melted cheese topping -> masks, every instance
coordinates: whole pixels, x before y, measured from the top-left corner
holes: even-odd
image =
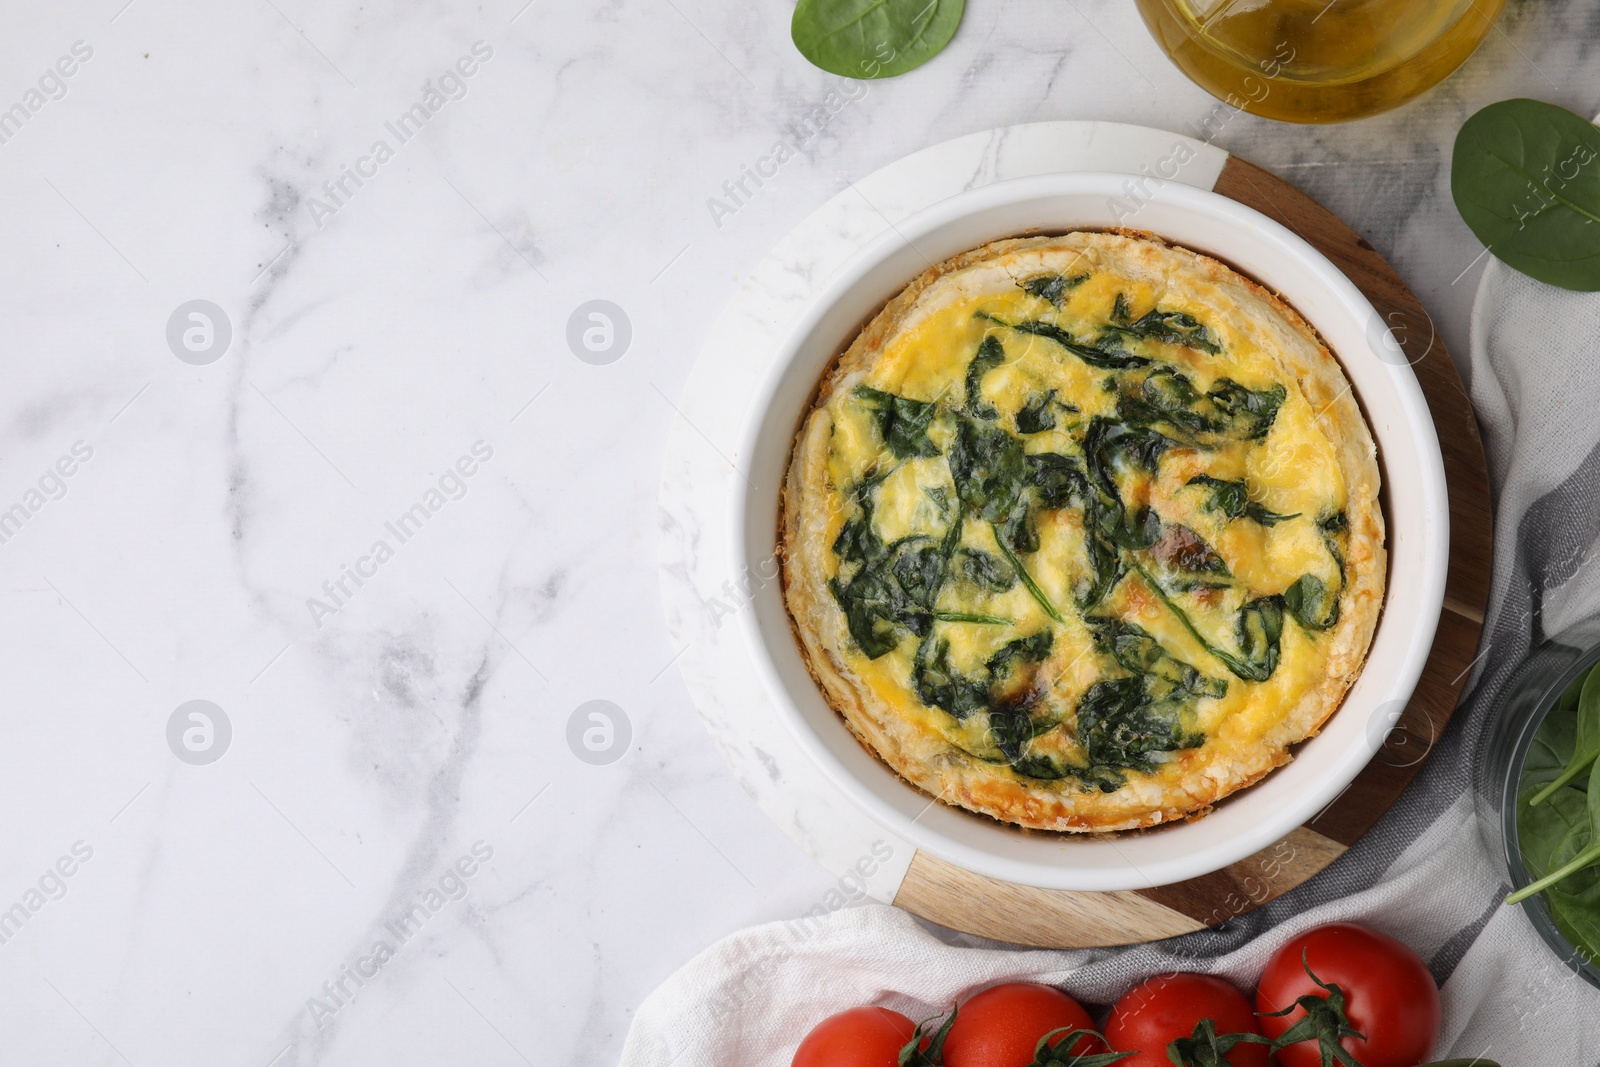
[[[1134,775],[1170,776],[1210,738],[1243,747],[1264,736],[1324,673],[1321,631],[1343,585],[1342,536],[1346,491],[1336,455],[1305,396],[1272,356],[1269,330],[1216,313],[1206,285],[1179,294],[1087,266],[1084,276],[1019,280],[1014,292],[977,296],[962,292],[913,313],[854,387],[836,390],[825,404],[831,422],[828,578],[853,628],[875,644],[845,649],[851,668],[895,713],[968,754],[1024,778],[1110,791]],[[983,514],[981,476],[962,475],[979,439],[996,455],[1051,456],[1072,469],[1070,500],[1051,499],[1032,460],[1025,460],[1021,499],[1003,516]],[[1123,431],[1160,437],[1153,463],[1097,441]],[[1108,735],[1091,747],[1086,716]],[[970,376],[982,348],[992,356],[1003,354]],[[1116,651],[1137,645],[1138,670]],[[918,562],[933,579],[917,585]],[[1163,679],[1184,680],[1175,694]],[[1095,497],[1109,481],[1116,494]]]

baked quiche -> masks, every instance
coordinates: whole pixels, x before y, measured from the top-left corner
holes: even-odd
[[[1291,759],[1288,748],[1314,734],[1337,708],[1363,663],[1382,604],[1386,562],[1375,445],[1340,365],[1293,308],[1220,262],[1133,231],[1002,240],[929,268],[881,311],[827,371],[795,441],[782,496],[779,549],[786,602],[811,673],[855,735],[899,774],[941,801],[1025,827],[1052,831],[1115,832],[1197,815]]]

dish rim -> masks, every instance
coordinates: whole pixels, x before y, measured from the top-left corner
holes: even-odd
[[[923,266],[883,278],[912,252],[931,263],[1005,237],[1123,227],[1131,176],[1106,172],[1072,172],[1013,179],[963,191],[915,212],[867,242],[826,280],[791,323],[745,417],[735,458],[748,463],[773,453],[775,409],[796,392],[797,361],[816,362],[816,334],[864,289],[885,294],[835,339],[809,379],[794,419],[784,421],[775,483],[760,488],[748,475],[735,484],[730,511],[734,574],[765,578],[738,620],[750,657],[790,736],[835,785],[876,821],[917,848],[976,873],[1040,888],[1099,891],[1142,889],[1198,877],[1254,854],[1306,823],[1341,794],[1377,752],[1426,663],[1442,608],[1449,539],[1448,498],[1438,438],[1421,388],[1380,315],[1352,281],[1309,243],[1256,210],[1219,194],[1174,182],[1145,186],[1134,203],[1135,226],[1169,243],[1208,255],[1278,294],[1326,340],[1330,332],[1365,337],[1367,352],[1328,343],[1357,396],[1379,450],[1389,563],[1382,614],[1360,673],[1318,735],[1295,746],[1296,755],[1315,744],[1326,769],[1289,774],[1299,758],[1225,799],[1205,817],[1117,835],[1068,835],[1029,831],[945,804],[925,819],[935,800],[905,780],[854,737],[806,670],[802,686],[787,680],[776,658],[805,661],[795,642],[779,582],[762,567],[776,560],[781,485],[796,434],[825,370],[888,299],[913,280]],[[1298,293],[1281,290],[1248,265],[1255,259],[1277,256],[1297,270]],[[1034,226],[1004,225],[931,254],[919,246],[1009,215],[1034,220]],[[1157,218],[1213,237],[1198,241],[1136,220],[1152,207]],[[1348,713],[1356,696],[1386,696],[1352,732]],[[1379,385],[1388,392],[1380,406],[1399,423],[1379,425],[1369,393]],[[775,598],[782,618],[781,636],[774,638],[770,602]],[[1285,798],[1269,784],[1286,777],[1298,787]],[[1242,807],[1263,808],[1254,818],[1221,814]],[[1387,678],[1372,675],[1374,659],[1387,666]],[[1401,531],[1396,511],[1417,527]],[[1397,541],[1408,550],[1403,561],[1393,549]],[[1399,445],[1400,464],[1385,460]],[[1158,836],[1166,848],[1144,844]],[[857,755],[878,766],[874,774]]]

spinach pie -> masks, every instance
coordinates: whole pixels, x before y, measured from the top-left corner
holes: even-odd
[[[885,306],[827,371],[797,435],[783,490],[779,546],[786,603],[809,669],[854,734],[902,777],[941,801],[1031,829],[1084,832],[1121,831],[1195,816],[1279,766],[1335,712],[1362,665],[1383,603],[1386,559],[1375,444],[1341,368],[1307,323],[1273,294],[1213,259],[1130,230],[1002,240],[933,266]]]

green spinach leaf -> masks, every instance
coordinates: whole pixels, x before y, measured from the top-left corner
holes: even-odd
[[[998,522],[1007,518],[1019,502],[1022,493],[1027,465],[1020,441],[997,427],[969,418],[960,418],[949,458],[951,474],[962,504],[987,522]]]
[[[859,482],[850,494],[850,500],[855,506],[855,513],[843,523],[832,547],[833,551],[844,563],[878,561],[888,550],[873,528],[873,490],[887,478],[889,471],[871,472]]]
[[[1263,390],[1251,390],[1228,378],[1219,379],[1207,395],[1213,405],[1228,417],[1230,435],[1253,440],[1265,437],[1270,430],[1281,406],[1287,397],[1286,389],[1280,383]]]
[[[1237,676],[1258,682],[1268,680],[1275,670],[1279,657],[1283,618],[1283,599],[1278,596],[1269,596],[1250,601],[1243,606],[1236,620],[1236,639],[1243,660],[1213,651]]]
[[[1053,644],[1053,633],[1047,629],[1025,637],[1014,639],[1006,644],[986,661],[986,667],[996,679],[1004,679],[1015,664],[1035,664],[1043,662],[1048,656]]]
[[[863,385],[855,388],[853,393],[872,412],[881,437],[889,450],[896,458],[927,457],[938,455],[938,448],[928,436],[928,428],[937,413],[934,403],[910,400]]]
[[[1110,325],[1114,327],[1126,327],[1130,325],[1132,320],[1131,307],[1125,294],[1119,291],[1115,296],[1112,309],[1110,313]]]
[[[928,632],[931,621],[925,609],[910,598],[892,575],[877,567],[863,566],[847,583],[836,577],[830,580],[830,589],[844,614],[850,634],[869,659],[876,659],[894,650],[907,632],[920,636]]]
[[[1564,840],[1578,828],[1588,829],[1588,816],[1585,792],[1577,789],[1567,788],[1560,790],[1538,809],[1520,803],[1518,814],[1518,836],[1524,863],[1531,877],[1536,880],[1544,877],[1559,866],[1555,858]]]
[[[1600,291],[1600,165],[1600,130],[1586,119],[1555,105],[1527,99],[1512,99],[1489,105],[1469,118],[1456,137],[1451,168],[1451,192],[1462,218],[1492,254],[1513,268],[1547,284],[1578,291]]]
[[[1074,590],[1074,598],[1081,610],[1089,610],[1102,602],[1111,592],[1126,574],[1122,553],[1112,540],[1099,531],[1091,530],[1090,536],[1086,538],[1085,546],[1090,576]]]
[[[850,634],[869,659],[875,659],[895,649],[908,632],[920,637],[930,631],[932,605],[943,582],[945,566],[962,526],[957,516],[943,542],[936,547],[923,535],[913,535],[886,545],[873,527],[873,490],[888,475],[880,472],[865,477],[850,495],[856,511],[843,523],[832,547],[843,568],[854,566],[854,572],[846,579],[843,569],[828,584],[845,617]]]
[[[1065,619],[1030,574],[1008,544],[1000,529],[996,526],[995,531],[996,541],[1007,561],[1032,597],[1053,621],[1065,625]]]
[[[1546,715],[1534,737],[1524,761],[1519,793],[1524,802],[1562,774],[1576,749],[1576,734],[1578,697],[1588,673],[1586,670],[1559,698],[1554,709]],[[1575,785],[1570,791],[1582,792]]]
[[[1225,680],[1209,678],[1190,665],[1171,655],[1142,626],[1112,617],[1090,616],[1083,619],[1090,629],[1097,647],[1109,655],[1125,670],[1134,674],[1150,676],[1159,680],[1166,690],[1159,694],[1164,700],[1179,695],[1198,697],[1220,697],[1226,694],[1229,685]]]
[[[1560,694],[1556,703],[1557,708],[1566,711],[1576,711],[1579,706],[1582,690],[1587,677],[1587,672],[1581,674]],[[1567,721],[1564,716],[1561,721]],[[1573,723],[1575,730],[1575,719]]]
[[[1040,275],[1024,280],[1021,284],[1025,291],[1058,307],[1063,306],[1065,293],[1081,284],[1089,278],[1090,274],[1086,272],[1070,276],[1055,274]]]
[[[962,548],[955,554],[954,563],[958,577],[987,592],[996,593],[1008,591],[1016,584],[1017,578],[1014,572],[1004,561],[980,549]]]
[[[998,411],[981,396],[981,380],[987,372],[1003,364],[1007,358],[1002,345],[997,337],[990,335],[984,338],[969,365],[965,378],[965,391],[966,409],[973,416],[989,421],[998,418]]]
[[[1552,917],[1557,927],[1572,945],[1592,962],[1600,962],[1600,908],[1578,904],[1566,904],[1558,892],[1552,894]]]
[[[891,569],[896,580],[912,602],[930,612],[944,579],[946,559],[941,546],[922,536],[912,536],[895,543],[891,548],[893,558]]]
[[[1138,561],[1131,561],[1132,568],[1202,647],[1238,677],[1246,681],[1265,682],[1274,673],[1279,659],[1283,617],[1283,600],[1281,596],[1262,597],[1245,603],[1236,619],[1235,631],[1238,654],[1216,647],[1196,628],[1180,605],[1176,604],[1163,586]]]
[[[980,673],[967,676],[949,664],[949,640],[933,631],[927,634],[920,643],[913,661],[912,682],[920,700],[929,707],[939,707],[960,720],[978,711],[988,710],[992,717],[997,706],[1010,713],[1025,712],[1031,701],[1014,699],[1019,688],[1026,688],[1029,679],[1019,677],[1023,668],[1040,663],[1048,656],[1053,639],[1052,632],[1046,630],[1009,642],[989,658]],[[1001,751],[1011,758],[1013,754],[1000,744]]]
[[[964,0],[799,0],[791,21],[791,36],[800,53],[814,65],[833,74],[856,79],[891,78],[920,66],[944,48],[955,33],[963,14]]]
[[[1340,612],[1338,591],[1330,590],[1323,579],[1308,573],[1298,578],[1283,594],[1284,604],[1296,621],[1307,630],[1319,631],[1328,629],[1337,622]]]
[[[931,630],[919,644],[913,661],[912,682],[919,699],[925,706],[941,708],[959,720],[987,707],[989,694],[988,679],[965,676],[949,664],[950,641]]]
[[[1530,799],[1530,806],[1537,807],[1558,790],[1585,773],[1600,757],[1600,670],[1590,669],[1581,691],[1578,704],[1573,754],[1563,772]]]
[[[1134,769],[1147,772],[1154,767],[1156,754],[1203,745],[1204,734],[1184,727],[1177,710],[1153,700],[1146,675],[1098,680],[1084,692],[1076,707],[1078,739],[1091,766]]]
[[[1053,407],[1068,413],[1077,413],[1079,409],[1074,405],[1056,399],[1055,390],[1051,389],[1044,393],[1032,395],[1014,418],[1017,431],[1023,434],[1035,434],[1057,427],[1057,421]]]
[[[1114,475],[1119,468],[1132,467],[1152,475],[1157,474],[1160,456],[1179,443],[1150,427],[1112,420],[1098,416],[1091,420],[1083,441],[1083,450],[1088,473],[1111,498],[1121,500]]]
[[[1524,762],[1517,807],[1518,833],[1523,860],[1533,883],[1506,898],[1511,904],[1543,891],[1554,924],[1574,947],[1591,960],[1600,963],[1600,762],[1593,765],[1583,785],[1566,776],[1579,757],[1583,702],[1600,670],[1590,669],[1563,692],[1539,728]]]
[[[1600,863],[1600,763],[1595,763],[1590,773],[1585,803],[1587,818],[1585,822],[1575,826],[1564,836],[1549,860],[1551,870],[1506,898],[1506,903],[1517,903],[1542,891],[1550,890],[1551,911],[1568,910],[1588,912],[1587,918],[1600,928],[1600,873],[1591,869]],[[1593,678],[1600,672],[1590,672]]]
[[[1046,338],[1061,346],[1089,365],[1098,369],[1116,370],[1147,366],[1153,362],[1148,358],[1129,353],[1120,352],[1077,341],[1068,331],[1054,324],[1041,321],[1024,321],[1010,323],[985,312],[977,312],[976,317],[1025,333]]]
[[[1591,818],[1578,823],[1564,836],[1550,858],[1551,872],[1544,877],[1551,879],[1548,889],[1548,897],[1553,913],[1565,913],[1570,921],[1576,920],[1576,913],[1588,913],[1592,921],[1600,922],[1600,865],[1600,835],[1596,832],[1600,824]],[[1551,877],[1563,870],[1569,872],[1558,878]]]
[[[1172,367],[1157,367],[1141,380],[1126,376],[1119,394],[1117,410],[1120,419],[1134,426],[1155,429],[1179,442],[1197,448],[1212,448],[1231,440],[1256,440],[1267,435],[1287,394],[1282,384],[1263,390],[1251,390],[1228,378],[1220,379],[1206,394],[1200,394],[1186,375]]]
[[[1088,490],[1084,466],[1079,458],[1053,453],[1033,453],[1026,457],[1026,483],[1034,489],[1041,507],[1053,510],[1071,506],[1083,506]]]
[[[1181,347],[1187,347],[1210,354],[1219,354],[1222,350],[1213,332],[1206,326],[1187,313],[1154,309],[1134,321],[1128,322],[1130,315],[1120,292],[1117,305],[1114,309],[1111,323],[1108,328],[1114,332],[1139,338],[1155,340]]]
[[[1202,474],[1191,477],[1185,485],[1205,487],[1210,493],[1209,501],[1202,506],[1208,511],[1220,511],[1229,521],[1244,517],[1263,526],[1270,526],[1299,517],[1300,513],[1282,514],[1272,512],[1259,503],[1250,499],[1247,483],[1243,480],[1225,480]]]

